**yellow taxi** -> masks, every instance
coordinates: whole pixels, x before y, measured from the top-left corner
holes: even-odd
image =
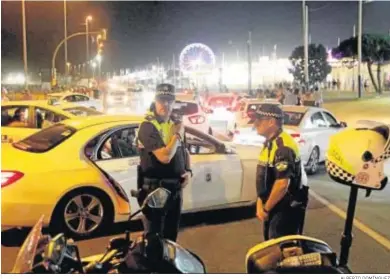
[[[30,227],[34,225],[41,215],[45,215],[44,224],[49,225],[56,231],[65,232],[75,236],[88,235],[110,224],[115,220],[122,221],[130,212],[127,195],[113,178],[89,159],[94,147],[98,146],[104,133],[117,126],[134,123],[139,123],[142,119],[125,116],[92,116],[90,117],[70,119],[41,130],[22,140],[2,148],[1,164],[2,168],[2,198],[1,202],[2,210],[2,228],[15,227]],[[99,158],[108,152],[104,146],[98,152]]]
[[[126,115],[122,116],[105,115],[66,120],[44,129],[20,141],[2,148],[1,168],[2,176],[1,194],[2,198],[2,227],[32,227],[41,216],[45,215],[44,224],[52,229],[76,236],[86,236],[108,227],[113,223],[127,220],[131,212],[135,212],[139,207],[136,199],[130,197],[131,190],[137,189],[137,166],[141,163],[136,141],[139,126],[145,116]],[[191,155],[193,177],[183,192],[183,213],[252,204],[256,199],[256,192],[253,186],[254,181],[246,179],[243,174],[243,163],[232,147],[205,133],[186,125],[185,130],[184,141]]]
[[[2,144],[15,142],[32,134],[54,123],[56,123],[69,118],[81,117],[95,115],[100,115],[103,114],[93,109],[88,108],[75,104],[68,104],[50,105],[47,101],[41,100],[43,101],[12,101],[2,102],[1,107],[1,126]]]

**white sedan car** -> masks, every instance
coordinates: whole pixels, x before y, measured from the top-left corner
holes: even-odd
[[[249,98],[245,98],[241,100],[240,100],[237,106],[233,112],[234,114],[234,128],[245,127],[257,110],[261,105],[266,103],[281,104],[275,99],[267,99]]]
[[[102,112],[103,110],[103,104],[101,100],[91,98],[83,94],[73,93],[55,93],[51,94],[48,94],[49,103],[53,105],[60,103],[73,103],[100,111]]]
[[[210,126],[209,121],[207,115],[203,110],[199,103],[195,101],[176,100],[174,105],[173,112],[178,114],[182,116],[184,125],[191,127],[207,134],[212,134],[212,129]]]
[[[323,108],[299,106],[283,106],[284,115],[284,130],[292,135],[299,145],[301,153],[302,161],[308,174],[313,174],[317,172],[319,163],[324,161],[328,146],[330,136],[340,131],[347,126],[345,122],[339,122],[332,113]],[[233,141],[236,144],[245,145],[260,146],[264,143],[264,138],[258,135],[253,127],[253,117],[244,127],[238,128],[234,136]]]

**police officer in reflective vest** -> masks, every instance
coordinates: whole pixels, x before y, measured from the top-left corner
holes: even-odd
[[[172,115],[173,105],[175,101],[175,89],[173,85],[169,84],[159,84],[156,89],[155,102],[151,105],[151,110],[146,114],[145,119],[141,124],[138,133],[138,145],[140,152],[140,165],[138,168],[138,187],[142,189],[138,202],[141,204],[147,194],[159,187],[162,186],[171,191],[173,200],[169,201],[170,206],[167,213],[162,220],[147,220],[145,216],[143,220],[145,232],[152,231],[156,224],[163,227],[163,237],[175,241],[178,234],[182,203],[182,189],[187,185],[192,174],[190,167],[189,154],[183,143],[184,135],[184,127],[180,119],[174,119]]]
[[[302,229],[302,208],[300,203],[296,198],[301,188],[301,179],[302,173],[300,155],[298,145],[292,137],[292,136],[282,130],[283,120],[284,116],[281,106],[276,104],[262,104],[256,112],[256,119],[254,125],[259,135],[263,136],[266,140],[259,156],[258,161],[256,177],[256,185],[258,197],[256,208],[256,214],[259,220],[264,221],[264,240],[295,234],[300,234]]]

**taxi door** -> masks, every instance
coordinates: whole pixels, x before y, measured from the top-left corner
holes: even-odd
[[[138,125],[128,125],[115,128],[111,130],[101,137],[93,152],[93,161],[113,178],[123,189],[129,199],[131,212],[135,212],[139,207],[136,198],[130,196],[130,190],[137,190],[137,167],[139,164],[139,155],[135,143],[135,136],[138,129]]]
[[[2,117],[1,122],[1,140],[2,144],[10,144],[19,141],[40,130],[35,128],[34,123],[35,123],[34,118],[34,112],[32,106],[14,105],[4,105],[1,108]],[[15,113],[17,109],[25,109],[25,115],[26,119],[25,126],[16,127],[12,127],[8,126],[12,121],[11,120]]]
[[[222,145],[209,136],[192,128],[186,127],[186,132],[185,137],[186,145],[191,155],[191,164],[193,172],[193,176],[189,185],[184,189],[183,196],[183,210],[191,211],[203,208],[218,206],[239,201],[241,197],[243,173],[241,161],[237,154],[227,154],[225,149],[220,148]]]

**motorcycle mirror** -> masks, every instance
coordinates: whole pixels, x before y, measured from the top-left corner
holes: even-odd
[[[34,226],[27,237],[22,246],[18,254],[13,268],[11,273],[19,274],[26,273],[32,270],[32,267],[34,263],[35,254],[40,240],[42,235],[42,231],[44,216],[42,215],[38,221]]]
[[[154,208],[159,209],[163,208],[166,204],[171,193],[170,191],[162,187],[159,187],[148,195],[145,199],[143,204],[142,207],[143,209],[146,205],[150,208]]]

